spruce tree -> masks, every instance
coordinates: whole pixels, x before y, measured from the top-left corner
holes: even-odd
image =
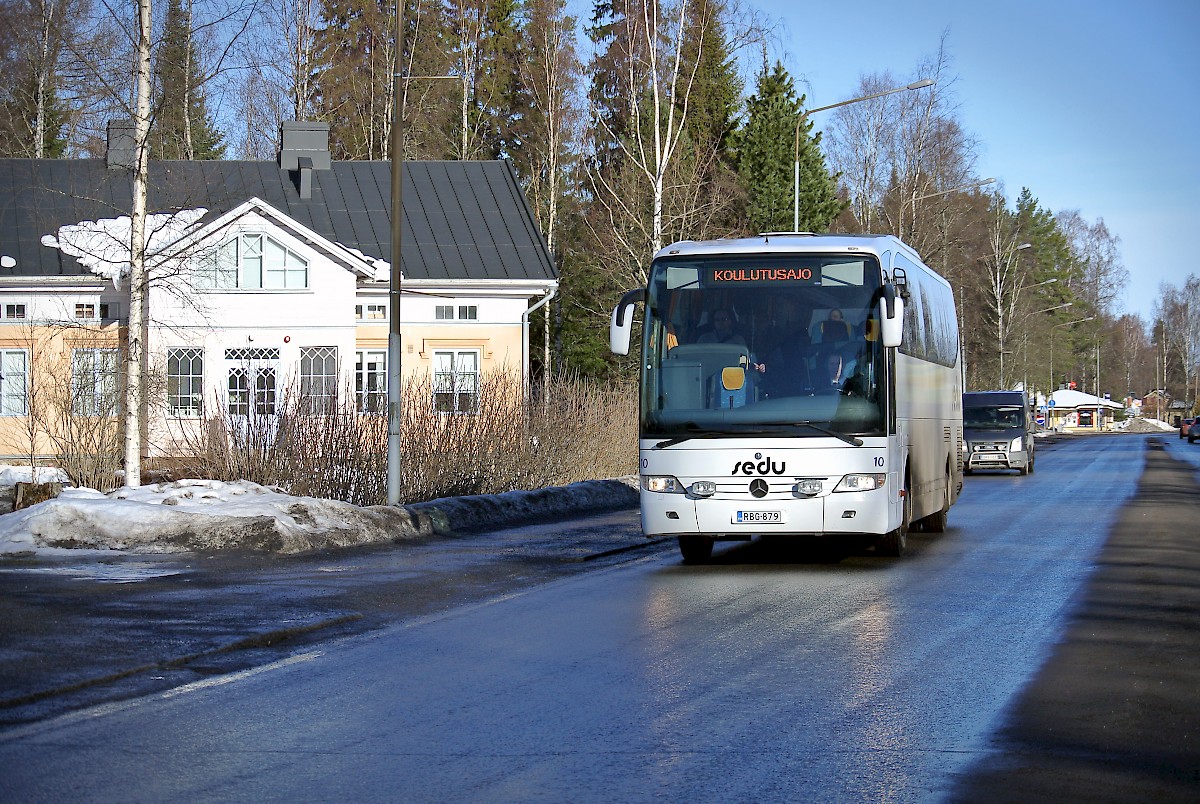
[[[191,1],[185,9],[182,0],[169,0],[162,41],[156,53],[152,97],[153,119],[150,137],[151,154],[158,159],[221,159],[224,155],[223,135],[217,128],[207,108],[202,75],[192,34]]]
[[[793,229],[794,201],[795,130],[802,111],[804,97],[796,97],[792,78],[777,61],[773,68],[759,74],[756,93],[747,101],[747,121],[738,138],[738,170],[748,194],[748,221],[752,229],[758,231],[789,231]],[[835,181],[826,168],[824,157],[819,147],[820,135],[812,136],[812,121],[805,120],[801,125],[799,141],[800,188],[799,231],[825,231],[846,205],[837,195]]]

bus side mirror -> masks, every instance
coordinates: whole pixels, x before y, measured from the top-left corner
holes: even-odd
[[[897,295],[894,285],[890,284],[884,285],[884,294],[879,303],[879,318],[881,327],[881,340],[884,347],[889,348],[899,347],[902,343],[903,329],[903,313],[904,303],[902,298]]]
[[[610,350],[616,355],[625,355],[629,353],[633,322],[633,308],[636,303],[644,300],[645,290],[640,288],[626,292],[612,313],[610,323]]]

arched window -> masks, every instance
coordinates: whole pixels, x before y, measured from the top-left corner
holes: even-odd
[[[308,261],[267,234],[242,232],[201,257],[198,284],[202,287],[225,289],[304,289],[308,287]]]

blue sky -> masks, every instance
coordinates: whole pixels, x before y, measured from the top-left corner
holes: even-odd
[[[1200,103],[1200,0],[1141,0],[1135,3],[1106,0],[1006,0],[986,3],[960,0],[923,0],[919,3],[854,0],[845,3],[748,0],[780,23],[778,54],[814,108],[856,96],[861,75],[887,71],[903,82],[916,79],[916,66],[936,52],[944,31],[961,123],[979,142],[978,175],[1000,180],[1011,202],[1024,186],[1051,212],[1076,208],[1089,223],[1101,218],[1119,238],[1122,259],[1130,275],[1123,308],[1149,318],[1162,281],[1181,285],[1189,273],[1200,273],[1175,241],[1200,229]],[[812,118],[819,129],[828,117],[820,113]]]

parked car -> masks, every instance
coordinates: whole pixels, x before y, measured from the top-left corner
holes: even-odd
[[[1193,419],[1188,429],[1187,437],[1189,444],[1195,443],[1197,439],[1200,439],[1200,418]]]
[[[1179,436],[1181,439],[1188,435],[1189,428],[1192,426],[1196,419],[1189,417],[1181,420]]]

